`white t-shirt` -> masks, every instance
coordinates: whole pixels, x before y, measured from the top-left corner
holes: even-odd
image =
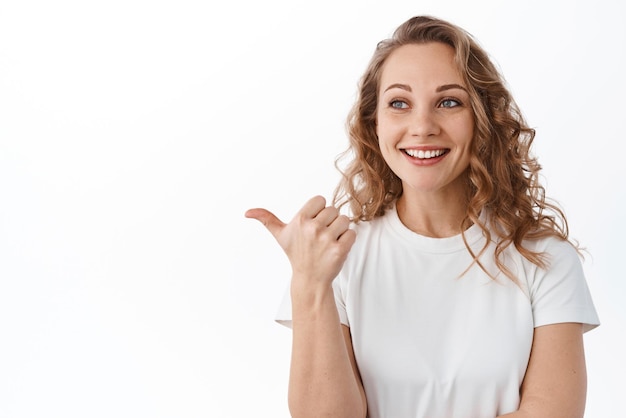
[[[529,359],[534,327],[561,322],[583,322],[585,332],[600,324],[583,274],[580,259],[574,248],[566,242],[551,238],[527,243],[528,247],[549,254],[549,269],[543,270],[526,260],[510,245],[506,251],[506,264],[520,281],[520,287],[500,273],[494,281],[476,263],[468,269],[473,260],[460,235],[448,238],[432,238],[419,235],[403,226],[394,208],[380,218],[356,225],[357,239],[340,274],[333,283],[336,302],[341,322],[350,327],[354,351],[368,401],[368,418],[490,418],[517,410],[519,403],[519,391]],[[485,242],[481,229],[475,224],[464,233],[468,243],[477,253]],[[288,292],[275,319],[281,323],[290,326],[291,305]],[[480,259],[489,272],[498,273],[493,257],[493,243]]]

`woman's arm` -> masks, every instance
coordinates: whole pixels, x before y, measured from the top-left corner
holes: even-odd
[[[521,389],[521,398],[519,411],[501,416],[509,418],[574,418],[583,417],[585,407],[587,379],[584,351],[582,323],[563,323],[543,326],[535,328],[530,359]]]
[[[289,407],[293,417],[366,417],[366,400],[354,357],[349,329],[340,323],[331,287],[318,295],[299,295],[292,285],[292,299],[293,315],[292,319],[293,335],[292,355],[289,388]]]
[[[351,335],[349,326],[342,325],[344,339],[350,360],[354,377],[358,387],[361,399],[362,407],[362,417],[365,417],[367,414],[367,401],[361,377],[356,361],[353,348]]]
[[[340,323],[331,283],[339,272],[355,239],[355,232],[349,228],[350,222],[347,217],[340,215],[336,208],[326,206],[325,198],[318,196],[307,202],[290,223],[286,225],[270,212],[264,209],[253,209],[247,212],[246,216],[260,221],[269,230],[288,256],[293,272],[291,288],[293,341],[289,389],[289,406],[293,417],[320,417],[363,418],[366,414],[365,396],[355,363],[349,331],[344,330]]]

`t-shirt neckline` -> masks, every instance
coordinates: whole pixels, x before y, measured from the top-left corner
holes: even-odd
[[[436,253],[448,253],[467,249],[466,245],[463,239],[463,234],[458,234],[450,237],[438,238],[421,235],[411,230],[404,225],[400,219],[395,204],[384,216],[384,220],[393,232],[410,245],[425,251]],[[467,243],[472,247],[483,237],[483,231],[479,225],[474,224],[464,232]],[[481,221],[484,221],[482,214]]]

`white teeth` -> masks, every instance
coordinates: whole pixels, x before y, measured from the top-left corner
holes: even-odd
[[[406,149],[405,152],[409,155],[416,158],[423,159],[428,159],[440,156],[441,155],[446,151],[442,150],[428,150],[426,151],[422,150]]]

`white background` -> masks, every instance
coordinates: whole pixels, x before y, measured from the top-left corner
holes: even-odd
[[[589,249],[585,270],[603,325],[586,335],[589,375],[588,417],[626,416],[623,394],[626,365],[626,278],[623,272],[626,201],[624,150],[626,13],[619,1],[393,1],[228,1],[0,1],[0,417],[287,417],[286,395],[291,333],[272,321],[290,274],[287,260],[261,225],[242,216],[246,209],[257,206],[269,207],[286,220],[313,194],[330,197],[338,177],[332,162],[345,145],[344,119],[355,96],[356,84],[376,44],[412,15],[430,14],[450,20],[472,32],[500,66],[528,120],[538,130],[535,151],[544,167],[548,194],[560,201],[569,216],[572,235]]]

